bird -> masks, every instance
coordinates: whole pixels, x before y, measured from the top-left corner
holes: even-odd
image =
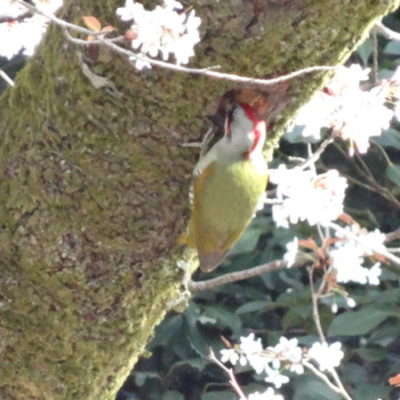
[[[223,98],[222,105],[223,112],[222,135],[200,159],[194,168],[192,186],[192,210],[186,238],[186,243],[189,247],[196,248],[199,260],[200,269],[204,272],[210,272],[219,266],[232,246],[237,242],[252,219],[264,195],[268,179],[267,163],[263,155],[263,148],[266,137],[266,124],[259,112],[259,107],[250,104],[240,97],[230,94]]]

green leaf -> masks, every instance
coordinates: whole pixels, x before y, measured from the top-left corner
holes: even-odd
[[[384,147],[392,147],[396,149],[400,149],[400,132],[395,129],[389,128],[383,132],[381,136],[373,137],[372,141]]]
[[[172,315],[165,319],[164,322],[157,327],[156,333],[155,337],[149,346],[149,350],[154,349],[154,347],[161,345],[165,346],[169,344],[173,338],[177,336],[182,326],[182,315]]]
[[[163,394],[162,399],[163,400],[184,400],[184,396],[179,392],[175,390],[171,390],[173,391],[168,391]]]
[[[384,52],[385,54],[400,55],[400,43],[397,41],[390,41],[386,46],[384,49]]]
[[[275,306],[295,307],[300,306],[309,305],[309,290],[310,289],[306,288],[301,289],[289,292],[285,292],[279,295],[275,302]]]
[[[382,346],[386,347],[398,340],[398,334],[400,331],[400,319],[392,319],[374,331],[369,338],[368,343]]]
[[[366,385],[361,385],[357,386],[354,392],[354,399],[375,400],[381,398],[388,398],[387,395],[389,395],[390,389],[389,385],[381,384],[368,384]]]
[[[294,312],[291,310],[287,311],[281,320],[282,328],[286,331],[290,330],[291,328],[295,328],[303,325],[304,323],[304,318],[302,318],[299,314]]]
[[[239,316],[223,307],[219,306],[211,306],[206,308],[204,312],[204,316],[214,319],[219,323],[224,326],[228,327],[234,332],[238,331],[241,326],[241,321]]]
[[[190,326],[196,326],[199,316],[200,318],[201,312],[200,307],[196,304],[194,302],[190,302],[188,307],[183,314],[186,321]]]
[[[195,358],[193,359],[186,359],[182,362],[184,365],[188,365],[191,367],[200,371],[201,371],[211,362],[207,359],[201,358]]]
[[[134,373],[135,384],[140,387],[141,386],[143,386],[147,380],[148,379],[156,379],[161,381],[161,378],[159,374],[155,372],[141,372],[139,371]]]
[[[391,305],[397,306],[398,301],[400,298],[400,288],[393,288],[391,289],[385,289],[384,294],[384,296],[382,296],[382,290],[369,290],[367,295],[368,299],[367,300],[372,302],[374,304],[385,304],[385,308]],[[398,277],[397,274],[396,277]]]
[[[217,391],[213,392],[210,392],[202,394],[201,399],[202,400],[236,400],[237,396],[231,391]]]
[[[368,333],[390,316],[393,315],[389,312],[371,308],[365,308],[358,311],[350,311],[342,313],[335,318],[330,325],[328,331],[328,336],[353,336],[364,335]]]
[[[386,169],[386,171],[385,172],[387,177],[398,186],[400,186],[400,165],[392,164],[390,164]]]
[[[364,385],[369,381],[368,372],[364,367],[356,363],[349,360],[347,362],[342,364],[343,377],[346,377],[346,383],[354,386],[355,387],[360,385]]]
[[[236,312],[238,315],[247,313],[252,312],[250,313],[261,311],[265,311],[267,307],[267,300],[254,300],[256,301],[251,301],[244,304],[237,309]]]
[[[191,325],[187,323],[185,327],[186,331],[184,334],[190,345],[194,351],[198,354],[203,357],[207,357],[211,348],[217,353],[223,346],[221,341],[215,331],[199,324]]]
[[[294,400],[340,400],[341,398],[337,395],[322,382],[318,381],[316,377],[310,376],[302,376],[302,379],[296,378],[295,381],[294,388],[295,392],[292,398]]]
[[[196,353],[202,356],[207,356],[209,352],[209,349],[211,346],[207,339],[200,333],[200,329],[196,329],[196,327],[193,327],[189,325],[187,325],[188,330],[187,337],[192,348]]]
[[[378,70],[378,74],[377,75],[378,81],[386,79],[390,79],[392,78],[394,74],[394,70],[392,69],[382,68]]]
[[[231,256],[244,253],[248,253],[254,251],[257,245],[260,235],[271,230],[271,227],[266,218],[261,217],[254,219],[243,235],[237,243],[228,254]]]
[[[364,42],[357,50],[357,52],[362,61],[364,65],[364,67],[367,67],[368,65],[368,60],[372,53],[373,46],[372,44],[372,40],[369,38],[364,41]]]
[[[363,346],[358,349],[357,352],[360,356],[362,358],[366,361],[369,362],[375,362],[380,361],[386,359],[388,353],[387,352],[383,347],[377,346]]]

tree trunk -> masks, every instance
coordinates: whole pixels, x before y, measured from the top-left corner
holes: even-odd
[[[102,49],[85,50],[67,42],[57,27],[52,27],[41,49],[18,76],[16,88],[7,91],[0,99],[0,171],[0,264],[0,399],[5,400],[66,399],[109,400],[113,398],[171,304],[182,295],[182,272],[177,266],[178,259],[193,264],[192,255],[177,244],[176,238],[184,231],[188,215],[188,186],[198,150],[180,147],[182,143],[198,139],[207,127],[206,120],[219,96],[235,85],[231,83],[157,69],[139,74],[125,60]],[[399,5],[399,0],[284,0],[197,0],[183,4],[193,6],[202,19],[202,41],[191,64],[202,67],[221,65],[223,71],[258,77],[279,75],[312,65],[333,65],[343,62],[377,19]],[[325,75],[320,73],[306,76],[267,90],[276,110],[282,111],[275,120],[269,143],[276,146],[283,124],[323,81]],[[82,15],[95,15],[105,24],[118,25],[114,12],[120,1],[68,1],[60,17],[80,23]],[[82,53],[94,74],[106,77],[112,85],[107,88],[95,89],[82,71]]]

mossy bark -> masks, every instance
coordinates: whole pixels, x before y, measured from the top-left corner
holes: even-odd
[[[83,74],[79,55],[84,50],[66,42],[57,27],[52,27],[41,49],[20,74],[15,88],[6,92],[0,99],[0,200],[0,396],[2,400],[69,399],[112,400],[171,303],[179,298],[183,290],[177,260],[190,258],[175,241],[184,229],[188,212],[187,192],[196,151],[181,147],[181,143],[199,138],[214,103],[224,91],[233,87],[230,83],[155,69],[142,74],[132,69],[125,60],[100,49],[89,49],[91,71],[107,78],[112,84],[111,88],[95,89]],[[191,65],[204,66],[221,65],[223,70],[250,76],[278,75],[311,65],[342,63],[376,19],[398,6],[399,0],[300,0],[284,1],[262,0],[196,0],[191,3],[202,18],[203,40]],[[324,75],[318,74],[291,81],[281,100],[288,105],[276,120],[270,143],[277,144],[282,125],[323,81]],[[95,15],[105,24],[118,24],[113,13],[119,1],[68,1],[62,16],[71,21],[80,22],[83,15]]]

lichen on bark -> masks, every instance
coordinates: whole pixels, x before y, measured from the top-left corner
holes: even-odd
[[[169,304],[181,296],[182,271],[176,266],[184,251],[175,240],[185,228],[188,212],[187,192],[197,154],[180,144],[199,138],[207,125],[207,119],[219,97],[234,84],[155,69],[146,73],[137,73],[122,59],[103,49],[84,50],[66,42],[58,28],[52,27],[43,46],[20,74],[15,88],[3,94],[0,100],[0,168],[3,173],[0,177],[0,316],[0,393],[2,399],[64,399],[111,400],[165,314]],[[363,36],[376,18],[393,9],[399,1],[294,0],[290,1],[198,0],[191,3],[202,18],[202,40],[192,64],[200,66],[221,65],[226,71],[258,77],[277,75],[315,64],[334,64],[342,62]],[[323,82],[323,74],[306,76],[291,83],[274,98],[274,89],[268,88],[274,101],[287,106],[274,119],[271,144],[276,145],[283,126],[293,112]],[[78,23],[82,15],[96,15],[102,22],[120,26],[112,12],[120,4],[115,1],[68,2],[62,16]],[[83,55],[94,73],[107,77],[114,87],[102,90],[95,89],[80,70]]]

